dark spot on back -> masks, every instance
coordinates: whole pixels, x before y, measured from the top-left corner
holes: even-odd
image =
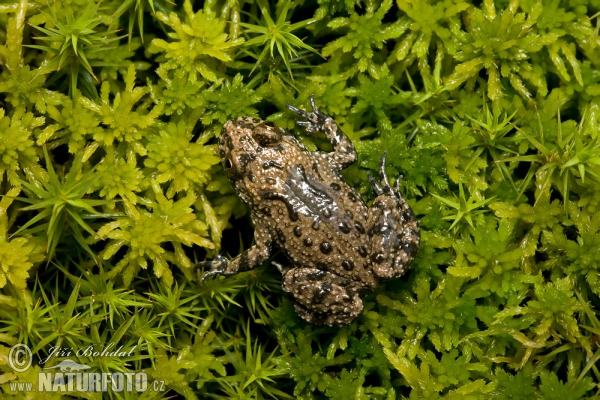
[[[337,183],[334,182],[330,184],[331,189],[335,191],[339,191],[341,188],[341,186]]]
[[[350,232],[350,227],[343,221],[339,223],[339,228],[341,232],[346,233]]]
[[[326,272],[321,270],[316,270],[318,271],[313,271],[309,272],[306,276],[309,280],[313,280],[314,281],[319,280],[325,276],[326,274]]]
[[[323,302],[326,296],[330,294],[331,290],[331,283],[327,282],[325,282],[319,286],[314,290],[313,295],[312,303],[314,304],[318,304]]]
[[[325,254],[329,254],[332,250],[333,249],[330,243],[326,242],[322,242],[320,245],[320,251]]]
[[[372,258],[375,263],[380,264],[383,262],[385,258],[383,254],[382,253],[378,253],[374,255],[373,256]]]
[[[323,216],[326,218],[330,218],[331,216],[331,210],[327,208],[326,207],[323,211]]]
[[[284,233],[281,229],[277,228],[276,227],[276,231],[277,237],[281,244],[286,242],[286,237]]]
[[[359,221],[355,221],[354,224],[354,225],[356,229],[359,233],[364,234],[365,232],[365,230],[363,226]]]
[[[342,267],[347,271],[349,271],[353,269],[354,267],[354,263],[352,261],[348,260],[344,260],[342,263]]]
[[[256,149],[257,153],[262,153],[264,150],[264,148],[260,146],[257,146]]]
[[[350,220],[353,218],[353,214],[352,211],[348,210],[346,210],[345,213],[345,217]]]
[[[247,178],[252,182],[253,182],[255,177],[254,178],[254,174],[250,171],[247,175]]]
[[[300,237],[302,235],[302,231],[300,227],[298,226],[297,225],[294,229],[294,233],[296,237]]]
[[[309,237],[308,237],[304,239],[304,242],[305,246],[309,247],[312,246],[312,239]]]
[[[358,246],[357,251],[358,249],[359,254],[363,257],[367,256],[367,251],[365,247],[363,246]]]
[[[320,173],[317,162],[313,162],[312,168],[315,174],[318,178],[319,180],[324,181],[324,179]]]
[[[243,166],[247,166],[247,165],[250,161],[249,155],[243,154],[237,157],[239,162],[238,163]]]
[[[266,200],[281,200],[285,205],[288,211],[289,219],[293,222],[298,220],[298,214],[290,202],[289,198],[285,195],[278,193],[274,191],[265,191],[261,196]]]
[[[322,271],[324,275],[326,274],[327,264],[320,262],[317,263],[317,268]]]
[[[414,243],[410,242],[401,247],[403,251],[404,251],[410,256],[416,253],[418,246]]]
[[[320,222],[319,220],[315,220],[312,226],[312,227],[314,230],[318,230],[320,226]]]
[[[349,192],[348,195],[349,200],[353,202],[357,202],[355,201],[357,200],[355,195],[351,192]]]
[[[263,169],[273,168],[274,167],[279,169],[283,169],[283,165],[274,160],[268,160],[263,163]]]
[[[416,217],[413,211],[407,203],[405,203],[405,205],[403,208],[403,217],[406,216],[409,221],[416,221]]]

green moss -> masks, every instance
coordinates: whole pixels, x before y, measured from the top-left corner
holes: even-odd
[[[0,5],[0,338],[1,398],[28,398],[26,393],[12,391],[11,383],[36,382],[38,373],[68,357],[59,357],[23,372],[15,372],[6,360],[15,343],[26,343],[37,357],[47,358],[52,347],[101,349],[113,343],[133,351],[125,357],[70,356],[98,372],[146,372],[150,380],[164,381],[164,393],[142,393],[138,398],[183,398],[480,399],[578,399],[599,396],[600,272],[600,43],[597,27],[600,4],[597,0],[398,0],[212,1],[114,0],[17,0]],[[366,176],[377,170],[382,152],[388,151],[386,171],[390,176],[404,175],[400,187],[420,220],[422,245],[409,274],[364,297],[365,313],[349,326],[333,329],[312,327],[301,321],[280,287],[281,275],[270,265],[232,277],[209,279],[200,287],[195,263],[218,254],[234,256],[252,244],[248,210],[235,193],[220,164],[215,145],[224,122],[239,116],[262,117],[293,131],[295,116],[284,108],[287,103],[306,107],[311,93],[324,111],[332,115],[356,146],[360,160],[342,173],[369,203],[374,197]],[[321,136],[306,136],[294,130],[309,149],[331,149]],[[60,398],[60,394],[38,392],[37,397]],[[113,398],[130,398],[134,394],[112,393]],[[73,393],[71,397],[90,398],[90,393]]]

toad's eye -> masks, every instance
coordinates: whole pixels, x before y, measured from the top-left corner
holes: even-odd
[[[222,164],[228,177],[238,177],[242,175],[246,172],[247,166],[250,160],[248,155],[240,151],[233,151],[232,153],[228,154],[227,158],[224,159]]]

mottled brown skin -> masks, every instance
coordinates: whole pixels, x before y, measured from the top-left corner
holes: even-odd
[[[380,280],[397,278],[405,272],[418,250],[420,237],[418,223],[412,211],[398,190],[399,178],[392,189],[384,172],[385,154],[382,158],[380,173],[381,186],[370,176],[370,181],[377,195],[372,207],[368,208],[357,192],[345,183],[339,174],[340,170],[355,162],[357,157],[354,146],[333,120],[319,111],[311,97],[313,113],[287,106],[292,111],[308,119],[297,124],[307,127],[308,134],[318,131],[325,133],[333,146],[334,152],[310,152],[294,137],[272,123],[244,117],[225,123],[219,139],[219,153],[228,176],[242,200],[249,205],[255,227],[255,245],[231,261],[218,256],[213,261],[203,262],[198,265],[211,267],[210,271],[204,273],[202,280],[213,275],[231,275],[257,267],[270,257],[274,245],[281,249],[290,260],[291,266],[275,264],[283,274],[283,289],[292,295],[296,310],[302,318],[315,325],[337,326],[351,323],[362,311],[363,307],[360,295],[376,288]]]

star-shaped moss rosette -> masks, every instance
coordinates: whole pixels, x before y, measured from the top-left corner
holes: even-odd
[[[45,14],[45,26],[34,25],[35,29],[45,35],[34,38],[46,44],[28,46],[42,51],[51,56],[37,71],[37,75],[55,72],[50,81],[55,81],[65,75],[69,93],[74,99],[80,91],[90,97],[94,97],[96,90],[92,80],[98,81],[91,67],[102,66],[102,61],[91,58],[98,53],[109,51],[112,44],[120,39],[113,31],[98,32],[98,27],[102,22],[96,16],[100,4],[91,3],[81,12],[76,12],[69,7],[59,9],[55,4],[48,7],[50,14]]]
[[[484,68],[487,76],[487,95],[494,102],[499,101],[507,90],[506,85],[510,85],[513,90],[527,100],[533,96],[525,83],[530,84],[538,90],[540,95],[544,96],[549,92],[541,64],[531,62],[531,56],[557,39],[551,35],[541,35],[536,32],[535,25],[541,11],[541,5],[527,13],[518,11],[518,2],[512,2],[510,7],[498,11],[492,1],[486,1],[481,9],[471,7],[466,31],[456,35],[448,43],[450,53],[459,63],[445,83],[451,87],[456,87],[475,77]]]
[[[141,269],[148,269],[148,261],[152,262],[154,274],[169,286],[173,284],[174,276],[168,264],[171,263],[187,269],[191,268],[193,264],[183,250],[182,245],[189,246],[195,245],[211,249],[216,246],[207,238],[208,232],[208,226],[194,215],[191,206],[196,200],[196,196],[190,194],[177,201],[166,199],[157,183],[153,181],[152,186],[155,196],[155,200],[140,199],[147,209],[138,209],[127,200],[123,200],[124,214],[112,222],[107,223],[98,230],[98,237],[110,239],[107,245],[100,255],[103,260],[111,260],[121,248],[125,246],[126,252],[121,256],[116,257],[114,266],[108,273],[109,279],[122,273],[124,284],[128,286]],[[168,242],[173,246],[173,250],[168,250],[163,247]]]
[[[100,174],[96,173],[94,167],[85,173],[81,171],[85,152],[79,152],[70,167],[68,173],[59,176],[56,171],[45,147],[43,149],[46,162],[47,178],[43,175],[36,177],[31,183],[18,179],[28,197],[16,197],[16,199],[31,205],[21,208],[21,211],[35,211],[36,215],[20,227],[13,235],[33,234],[41,232],[45,234],[47,242],[47,253],[48,261],[52,259],[59,242],[65,239],[68,234],[72,235],[76,241],[92,258],[96,260],[96,253],[91,250],[87,240],[83,235],[82,230],[86,231],[92,239],[96,237],[96,233],[85,220],[89,219],[102,218],[102,213],[95,209],[95,207],[107,205],[110,201],[86,198],[87,193],[94,184],[100,178]]]
[[[251,37],[243,44],[244,48],[256,48],[256,51],[250,50],[244,52],[257,60],[248,75],[252,75],[256,68],[268,61],[268,79],[274,74],[294,87],[294,80],[293,70],[302,69],[302,65],[296,63],[300,60],[299,51],[306,55],[310,52],[318,54],[316,50],[293,33],[314,23],[316,19],[309,19],[297,22],[293,24],[286,18],[293,2],[287,0],[279,11],[275,20],[270,16],[268,5],[264,2],[260,2],[260,8],[263,20],[253,24],[247,23],[239,23],[244,29],[244,33]],[[277,60],[282,60],[288,73],[287,77],[280,73],[277,67]]]
[[[190,0],[185,0],[183,4],[185,12],[185,22],[181,21],[179,15],[173,12],[168,15],[162,12],[157,12],[156,17],[163,23],[171,28],[173,32],[169,33],[169,38],[173,41],[167,41],[163,39],[154,39],[151,43],[149,49],[152,53],[163,53],[160,68],[167,71],[174,70],[181,70],[186,72],[188,79],[192,84],[200,78],[213,82],[217,80],[217,72],[215,68],[220,62],[228,62],[232,60],[232,51],[244,42],[244,38],[229,38],[225,31],[227,22],[217,17],[212,9],[200,10],[194,13]]]

